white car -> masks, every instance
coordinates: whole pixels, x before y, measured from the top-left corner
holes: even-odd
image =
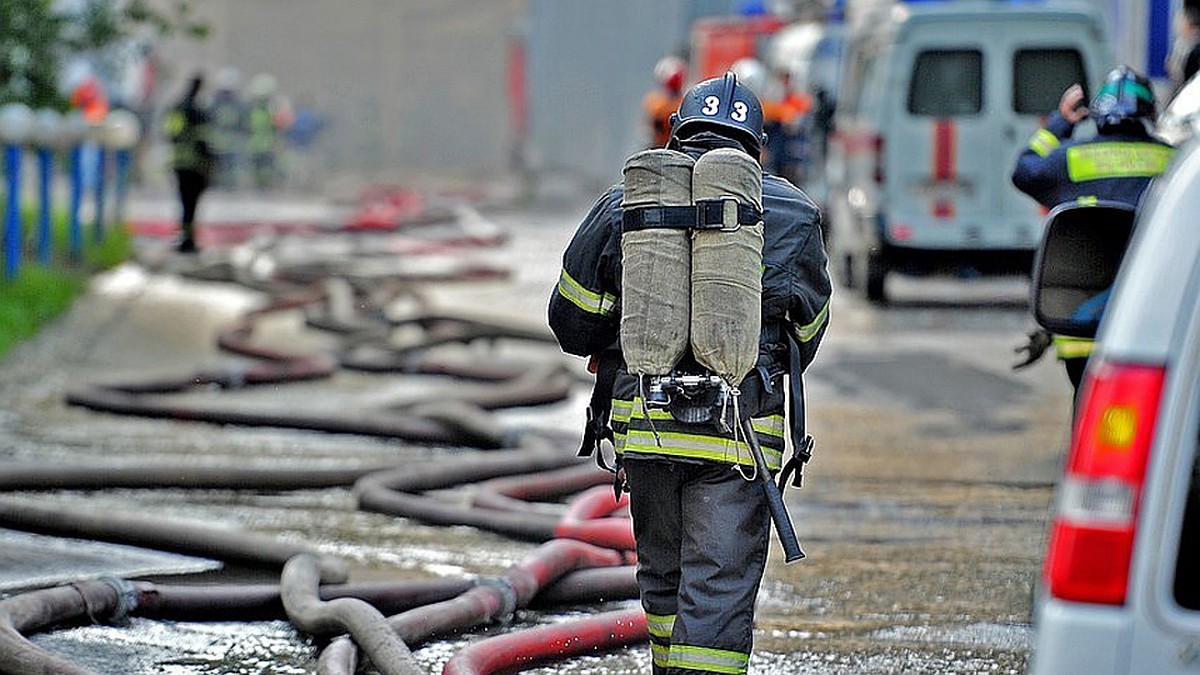
[[[1200,673],[1200,472],[1197,463],[1200,440],[1200,222],[1200,140],[1181,148],[1169,171],[1150,188],[1099,330],[1097,343],[1078,402],[1069,453],[1057,491],[1054,517],[1034,622],[1035,637],[1029,672],[1033,675],[1179,675]],[[1035,306],[1040,292],[1035,274]]]

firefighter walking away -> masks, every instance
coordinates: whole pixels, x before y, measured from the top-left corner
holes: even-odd
[[[770,549],[771,521],[783,507],[773,475],[802,467],[812,444],[804,429],[802,374],[813,359],[827,328],[831,290],[817,207],[801,190],[779,176],[763,173],[760,164],[765,138],[761,102],[731,73],[693,85],[672,117],[667,147],[641,151],[627,160],[621,182],[604,192],[580,225],[565,252],[559,282],[549,301],[549,322],[564,352],[590,358],[597,374],[580,454],[594,453],[603,465],[601,441],[612,440],[617,488],[628,489],[639,563],[637,579],[651,638],[654,674],[746,673],[750,662],[755,603]]]

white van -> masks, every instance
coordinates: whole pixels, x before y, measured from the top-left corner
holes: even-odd
[[[1017,156],[1071,83],[1081,82],[1088,93],[1113,65],[1102,18],[1089,5],[1058,2],[961,1],[898,3],[859,21],[849,34],[844,51],[841,88],[826,168],[829,191],[827,209],[829,246],[835,274],[849,288],[861,288],[871,301],[886,302],[885,280],[888,273],[1029,274],[1044,215],[1036,203],[1013,187],[1009,178]]]

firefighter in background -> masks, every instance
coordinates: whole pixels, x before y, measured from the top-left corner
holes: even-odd
[[[1048,210],[1066,203],[1113,200],[1137,208],[1150,182],[1165,170],[1174,152],[1172,146],[1154,135],[1153,123],[1156,113],[1155,96],[1148,79],[1127,66],[1120,66],[1109,73],[1104,84],[1088,108],[1084,103],[1084,91],[1080,84],[1071,85],[1061,97],[1058,110],[1051,115],[1045,127],[1035,132],[1026,149],[1019,155],[1012,176],[1013,184]],[[1052,343],[1077,394],[1093,345],[1090,339],[1050,335],[1041,329],[1031,333],[1027,344],[1016,349],[1028,355],[1013,368],[1022,368],[1038,360]],[[1096,136],[1085,139],[1071,139],[1076,126],[1089,116],[1096,124]]]
[[[241,85],[241,74],[236,68],[227,67],[218,72],[216,83],[216,89],[210,107],[212,122],[212,146],[216,162],[215,181],[220,187],[232,189],[239,186],[243,160],[242,155],[247,142],[247,110],[240,91]]]
[[[589,408],[584,450],[599,452],[598,438],[613,439],[618,459],[617,476],[627,483],[639,559],[638,583],[649,626],[654,674],[746,673],[751,651],[755,601],[767,560],[771,523],[763,486],[740,474],[739,445],[710,425],[692,424],[646,412],[638,376],[629,371],[620,343],[623,264],[623,183],[603,193],[577,230],[565,252],[559,283],[549,302],[548,321],[564,352],[591,358],[598,377]],[[817,207],[803,192],[779,176],[762,175],[763,255],[753,274],[761,278],[761,327],[758,334],[757,365],[739,385],[743,417],[751,417],[762,450],[772,449],[776,471],[789,436],[795,449],[804,438],[801,374],[811,362],[826,330],[831,290]],[[696,158],[717,148],[737,148],[758,160],[763,146],[762,111],[757,97],[730,73],[693,86],[685,95],[673,120],[668,147]],[[696,367],[695,354],[688,348],[678,365],[685,372]],[[784,419],[785,402],[790,402],[790,428]]]
[[[99,125],[103,123],[109,110],[109,100],[100,79],[94,75],[86,75],[71,92],[70,101],[72,108],[80,110],[85,121],[90,125]]]
[[[271,74],[261,73],[253,78],[248,87],[249,100],[247,115],[248,136],[246,146],[254,186],[260,190],[272,189],[279,184],[281,173],[279,157],[281,139],[276,98],[277,88],[276,79]]]
[[[670,137],[670,116],[676,112],[682,97],[683,87],[686,80],[687,64],[681,57],[670,55],[659,60],[654,69],[654,77],[659,86],[645,95],[643,102],[643,106],[649,137],[648,147],[666,147]]]
[[[181,207],[181,238],[177,249],[182,253],[194,253],[198,250],[194,222],[199,200],[209,184],[214,164],[210,141],[211,130],[207,111],[199,104],[199,96],[204,82],[202,76],[196,75],[190,80],[187,91],[179,103],[169,111],[164,120],[164,128],[171,145],[171,155],[172,167],[176,176]]]
[[[764,168],[797,184],[801,184],[806,180],[807,154],[805,132],[806,118],[812,107],[811,100],[805,93],[792,91],[787,79],[775,78],[766,65],[756,58],[748,57],[737,60],[730,68],[745,85],[759,97],[763,107],[764,129],[768,139],[763,160]]]

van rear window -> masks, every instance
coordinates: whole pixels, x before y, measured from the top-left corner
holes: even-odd
[[[1075,49],[1021,49],[1015,53],[1013,67],[1013,110],[1019,114],[1046,115],[1055,110],[1064,91],[1072,84],[1079,83],[1084,86],[1086,101],[1087,86],[1082,57]]]
[[[908,111],[915,115],[939,116],[977,115],[982,109],[982,53],[977,50],[931,50],[919,53],[915,61],[908,96]]]

